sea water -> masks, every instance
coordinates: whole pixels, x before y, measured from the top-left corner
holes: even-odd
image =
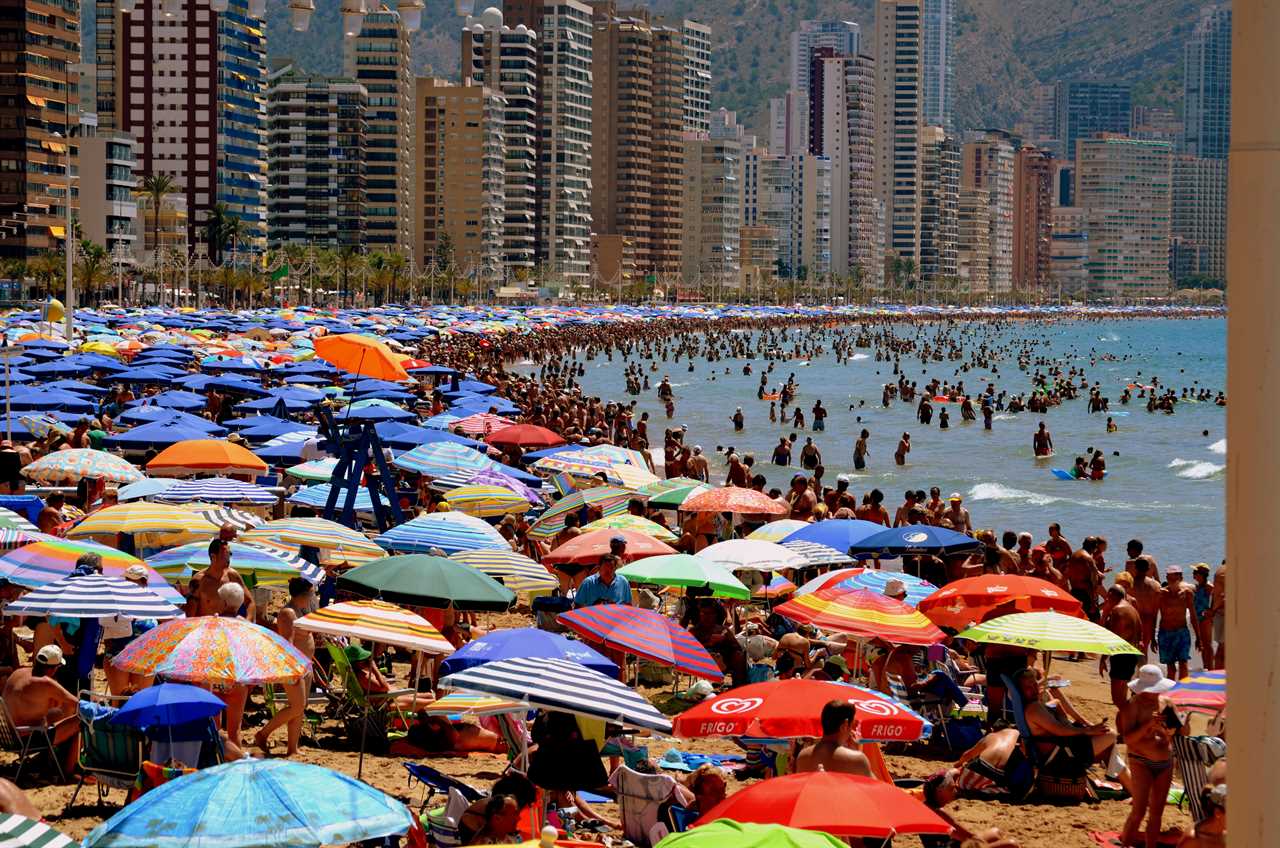
[[[915,405],[894,400],[889,410],[881,407],[881,386],[895,380],[892,362],[875,362],[874,350],[859,350],[852,361],[837,365],[831,353],[802,365],[800,360],[778,361],[768,383],[771,391],[794,372],[808,430],[768,422],[768,402],[755,399],[764,359],[696,360],[690,373],[686,361],[661,363],[649,376],[651,388],[639,398],[638,410],[650,412],[650,439],[659,448],[665,426],[686,426],[689,444],[701,445],[712,462],[713,483],[724,483],[725,456],[716,446],[756,456],[755,470],[781,489],[798,470],[800,448],[809,435],[822,452],[826,484],[834,486],[838,474],[850,474],[855,493],[881,488],[891,516],[908,490],[939,486],[944,496],[959,491],[977,529],[1030,531],[1038,542],[1046,537],[1049,522],[1061,523],[1064,535],[1076,546],[1087,535],[1101,535],[1109,541],[1108,562],[1122,563],[1126,540],[1139,538],[1160,564],[1207,562],[1216,566],[1224,552],[1225,409],[1210,403],[1179,403],[1173,415],[1145,412],[1145,401],[1118,402],[1125,385],[1158,377],[1163,386],[1225,389],[1225,319],[1022,322],[997,331],[997,339],[1043,338],[1047,343],[1036,354],[1052,357],[1064,370],[1074,365],[1100,383],[1119,431],[1106,433],[1106,414],[1087,412],[1087,392],[1041,415],[997,413],[990,433],[980,422],[961,422],[959,404],[949,404],[950,429],[939,430],[937,403],[931,427],[915,420]],[[581,383],[589,396],[628,401],[620,356],[611,363],[602,356],[588,362]],[[1091,446],[1105,451],[1109,476],[1103,482],[1065,481],[1052,477],[1051,467],[1067,468]],[[955,382],[955,363],[902,358],[903,372],[921,387],[932,377]],[[997,391],[1028,392],[1034,368],[1024,372],[1008,361],[998,363]],[[1048,461],[1033,459],[1032,436],[1042,418],[1052,433],[1057,455]],[[770,464],[779,436],[798,433],[791,469]],[[676,412],[668,423],[655,391],[664,373],[676,388]],[[868,468],[853,472],[852,447],[863,426],[871,432]],[[912,449],[905,467],[894,465],[893,454],[901,433],[911,432]],[[819,398],[829,413],[825,432],[813,432],[811,408]],[[986,385],[989,373],[960,374],[970,392]],[[744,409],[746,430],[734,433],[730,418],[738,405]],[[1090,365],[1091,353],[1119,358]],[[752,375],[741,373],[745,363],[752,363]]]

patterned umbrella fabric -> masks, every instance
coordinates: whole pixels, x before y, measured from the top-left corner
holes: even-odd
[[[487,413],[478,413],[461,418],[448,427],[452,431],[457,430],[469,436],[485,436],[499,431],[516,423],[508,418],[485,412]]]
[[[688,632],[671,619],[657,612],[620,604],[602,604],[560,613],[556,621],[584,638],[668,666],[692,675],[714,681],[723,680],[723,673],[706,649]]]
[[[38,532],[38,527],[28,519],[8,508],[0,507],[0,528],[14,530]]]
[[[611,540],[619,535],[627,541],[623,557],[625,563],[650,556],[656,556],[677,553],[672,547],[647,535],[625,530],[595,530],[580,535],[561,545],[542,558],[544,565],[573,564],[596,565],[603,554],[610,552]]]
[[[785,577],[775,576],[767,585],[759,587],[753,592],[753,596],[761,599],[772,600],[795,593],[797,586]]]
[[[225,440],[205,439],[194,439],[175,442],[147,463],[147,471],[154,476],[178,477],[202,473],[229,474],[242,473],[263,473],[267,471],[268,465],[247,449],[237,444]]]
[[[332,604],[297,619],[295,626],[303,630],[332,636],[352,638],[397,646],[432,654],[450,654],[455,649],[431,623],[420,616],[394,604],[375,600],[360,600]]]
[[[242,534],[241,541],[250,542],[283,543],[290,547],[316,547],[332,561],[367,562],[385,555],[383,550],[357,531],[335,522],[320,518],[305,517],[280,519],[264,523]]]
[[[800,595],[774,608],[780,615],[824,629],[867,638],[878,637],[895,644],[932,645],[943,641],[945,636],[940,629],[915,609],[892,598],[864,590],[823,589],[806,595]]]
[[[320,567],[301,559],[284,549],[270,549],[240,542],[230,542],[232,567],[244,577],[252,576],[258,585],[271,586],[285,585],[293,577],[301,576],[316,584],[323,580],[324,572]],[[185,580],[209,566],[208,545],[201,541],[164,550],[148,558],[146,563],[171,581]]]
[[[690,512],[725,512],[737,514],[784,515],[789,512],[789,508],[771,498],[767,494],[750,489],[734,486],[728,486],[697,494],[684,500],[680,507],[681,511]]]
[[[48,483],[75,482],[85,478],[95,478],[118,484],[132,483],[145,478],[143,472],[122,458],[102,451],[90,449],[69,449],[55,451],[24,467],[21,472],[31,480]]]
[[[493,549],[500,550],[511,550],[511,545],[494,528],[478,518],[459,512],[438,512],[420,516],[390,529],[376,539],[377,544],[388,551],[430,553],[434,548],[447,555],[461,551]]]
[[[730,570],[775,571],[786,569],[804,568],[807,564],[805,558],[798,553],[775,543],[744,539],[735,539],[711,545],[698,552],[698,556],[719,564]]]
[[[521,514],[528,511],[531,506],[526,498],[509,489],[498,486],[489,485],[469,484],[446,492],[443,498],[456,510],[477,517],[495,517],[510,514]]]
[[[809,594],[820,589],[831,588],[838,590],[864,589],[879,594],[884,594],[889,581],[896,580],[902,583],[908,593],[904,602],[911,606],[917,606],[920,601],[936,591],[937,587],[921,578],[900,572],[855,567],[834,570],[808,581],[797,590],[797,594]]]
[[[483,454],[465,446],[447,442],[438,442],[422,445],[395,457],[392,461],[394,465],[409,471],[431,477],[438,477],[461,471],[479,472],[493,467],[495,463]]]
[[[545,591],[554,589],[559,585],[558,581],[544,566],[524,555],[508,550],[493,549],[489,550],[461,551],[450,555],[451,559],[477,569],[499,581],[508,588],[515,592]]]
[[[746,538],[753,540],[781,543],[796,531],[809,526],[808,522],[791,519],[779,519],[765,524],[752,531]]]
[[[584,532],[600,529],[622,529],[644,534],[669,544],[676,542],[679,537],[669,529],[652,520],[625,512],[599,518],[581,527]]]
[[[834,548],[818,543],[802,541],[787,541],[780,544],[784,547],[801,555],[809,566],[826,566],[847,564],[854,561],[851,557]]]
[[[625,512],[629,501],[634,495],[628,490],[610,486],[599,486],[575,492],[561,499],[547,509],[531,527],[528,536],[537,539],[551,539],[565,529],[565,515],[591,507],[599,509],[602,515],[606,517]]]
[[[495,695],[527,703],[534,707],[574,713],[617,723],[666,733],[670,731],[671,723],[642,696],[618,681],[571,661],[551,658],[516,658],[487,663],[441,678],[441,688]]]
[[[1001,616],[970,628],[958,634],[956,638],[979,642],[1017,646],[1037,651],[1070,651],[1104,655],[1141,654],[1141,651],[1101,626],[1087,620],[1055,612],[1028,612]]]
[[[698,557],[684,554],[674,554],[637,560],[618,570],[631,583],[684,587],[708,587],[714,596],[747,600],[752,596],[749,588],[722,566]]]
[[[605,458],[583,457],[579,451],[566,451],[543,457],[534,462],[532,466],[533,470],[548,472],[562,472],[589,479],[598,473],[603,472],[607,474],[611,472],[613,463]]]
[[[91,536],[109,536],[119,533],[185,533],[209,537],[218,534],[219,528],[192,511],[177,506],[145,502],[132,502],[110,506],[93,513],[67,532],[68,538],[79,538]]]
[[[66,576],[73,571],[80,556],[87,553],[95,553],[102,557],[103,573],[120,578],[128,567],[135,564],[145,564],[142,560],[109,547],[88,541],[74,541],[59,539],[54,541],[37,542],[6,552],[0,559],[0,577],[20,585],[33,588],[47,584]],[[177,605],[185,604],[185,599],[165,581],[164,577],[148,567],[148,588],[166,600]]]
[[[59,537],[41,533],[35,530],[7,529],[0,529],[0,550],[10,550],[37,542],[58,541]]]
[[[223,477],[216,477],[183,481],[156,496],[157,501],[176,503],[204,502],[219,504],[247,504],[270,505],[278,502],[279,497],[263,487],[250,483]]]
[[[250,512],[224,507],[218,507],[193,504],[187,506],[193,512],[216,526],[230,525],[239,531],[249,530],[264,523],[266,519]]]
[[[1002,611],[1013,612],[1028,612],[1040,610],[1051,610],[1078,617],[1084,616],[1081,602],[1062,589],[1047,581],[1030,576],[1012,575],[981,575],[952,582],[917,603],[917,608],[938,625],[958,630],[1000,615]]]
[[[346,845],[407,832],[414,822],[404,804],[357,779],[322,767],[283,759],[244,759],[187,774],[153,789],[94,829],[84,841],[85,848],[289,848],[300,846]]]
[[[301,678],[309,669],[311,662],[289,642],[270,630],[238,618],[211,616],[201,616],[194,618],[181,618],[163,623],[133,640],[112,662],[120,670],[148,676],[161,675],[170,680],[209,685],[255,685],[292,682]]]
[[[495,466],[478,472],[466,471],[457,472],[432,480],[430,485],[432,489],[443,492],[447,492],[465,485],[492,485],[507,489],[520,495],[532,506],[543,506],[544,503],[538,491],[525,483],[500,470],[499,466]]]
[[[530,705],[522,702],[489,695],[479,695],[462,692],[451,692],[425,706],[419,711],[431,715],[466,715],[479,717],[518,712],[527,712],[531,709]]]
[[[0,848],[74,848],[78,843],[41,822],[15,814],[0,814]]]
[[[315,482],[327,482],[331,480],[333,472],[337,465],[338,459],[330,457],[302,463],[286,469],[286,473],[299,479]]]
[[[73,618],[93,618],[117,616],[138,619],[169,619],[184,615],[181,609],[149,590],[119,577],[96,574],[70,575],[35,589],[7,605],[4,610],[5,615],[58,616]]]
[[[1226,672],[1222,670],[1197,672],[1180,680],[1168,694],[1169,699],[1177,706],[1190,711],[1213,715],[1226,708]]]

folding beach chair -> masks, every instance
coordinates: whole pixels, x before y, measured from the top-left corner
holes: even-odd
[[[676,780],[667,774],[643,774],[621,764],[610,778],[610,785],[616,792],[625,837],[640,848],[649,848],[666,836],[670,829],[663,819],[663,806],[675,796]]]
[[[945,703],[937,697],[926,694],[911,694],[900,674],[886,673],[885,678],[889,686],[891,696],[922,715],[932,723],[940,732],[943,740],[949,749],[951,745],[947,730],[947,723],[949,702]]]
[[[18,783],[25,765],[31,760],[46,753],[52,761],[61,781],[65,781],[65,775],[54,745],[53,726],[42,725],[19,726],[14,723],[6,703],[0,700],[0,749],[17,755],[17,768],[13,782]]]
[[[423,783],[424,795],[419,811],[424,810],[438,792],[447,794],[452,790],[457,792],[470,803],[483,797],[482,792],[425,764],[405,762],[403,764],[408,774],[408,785],[411,790],[415,782]]]
[[[1086,774],[1067,776],[1054,768],[1057,759],[1062,750],[1061,746],[1057,746],[1046,756],[1042,756],[1037,745],[1037,739],[1031,732],[1025,716],[1025,704],[1012,678],[1003,674],[1002,679],[1010,712],[1020,735],[1023,754],[1035,772],[1034,787],[1039,793],[1047,797],[1080,800],[1090,797],[1092,793]]]
[[[1198,824],[1205,818],[1200,794],[1207,783],[1208,768],[1220,758],[1220,754],[1215,748],[1221,747],[1221,739],[1216,746],[1211,737],[1179,735],[1174,735],[1172,742],[1174,753],[1182,779],[1184,789],[1182,798],[1188,807],[1194,822]]]
[[[64,813],[73,806],[80,790],[90,776],[95,779],[99,805],[105,802],[112,788],[123,789],[127,796],[135,787],[143,761],[143,749],[146,739],[140,729],[111,721],[118,708],[101,708],[86,700],[92,693],[81,692],[82,701],[78,710],[78,719],[80,724],[81,742],[78,762],[80,778],[76,788],[64,809]]]

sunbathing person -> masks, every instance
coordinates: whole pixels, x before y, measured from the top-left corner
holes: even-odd
[[[56,747],[67,743],[64,770],[68,775],[75,770],[78,761],[79,745],[78,701],[76,697],[55,680],[52,675],[66,663],[60,648],[54,644],[48,644],[37,650],[31,666],[18,668],[6,679],[2,696],[12,722],[17,726],[47,726],[53,729],[53,740]]]
[[[391,692],[391,687],[376,665],[371,661],[372,652],[358,645],[349,645],[345,651],[357,681],[366,695],[386,695]],[[392,702],[397,710],[404,712],[416,712],[435,701],[433,693],[415,693],[409,692],[395,697]]]
[[[433,754],[446,754],[487,753],[502,754],[507,752],[507,746],[498,734],[477,725],[458,721],[450,721],[447,717],[419,714],[417,721],[410,726],[404,741],[396,743],[396,754],[406,756],[425,756]]]
[[[1116,734],[1112,732],[1106,722],[1090,723],[1079,714],[1059,689],[1055,698],[1042,700],[1040,683],[1034,670],[1027,669],[1015,675],[1014,682],[1023,698],[1025,719],[1041,759],[1051,758],[1053,771],[1067,776],[1082,776],[1093,762],[1106,764],[1116,741]]]

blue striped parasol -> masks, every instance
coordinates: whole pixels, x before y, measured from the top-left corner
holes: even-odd
[[[420,553],[430,553],[433,548],[442,551],[447,555],[463,551],[490,549],[510,550],[510,544],[491,526],[480,519],[458,512],[442,512],[424,515],[393,528],[375,539],[378,545],[390,551]]]

